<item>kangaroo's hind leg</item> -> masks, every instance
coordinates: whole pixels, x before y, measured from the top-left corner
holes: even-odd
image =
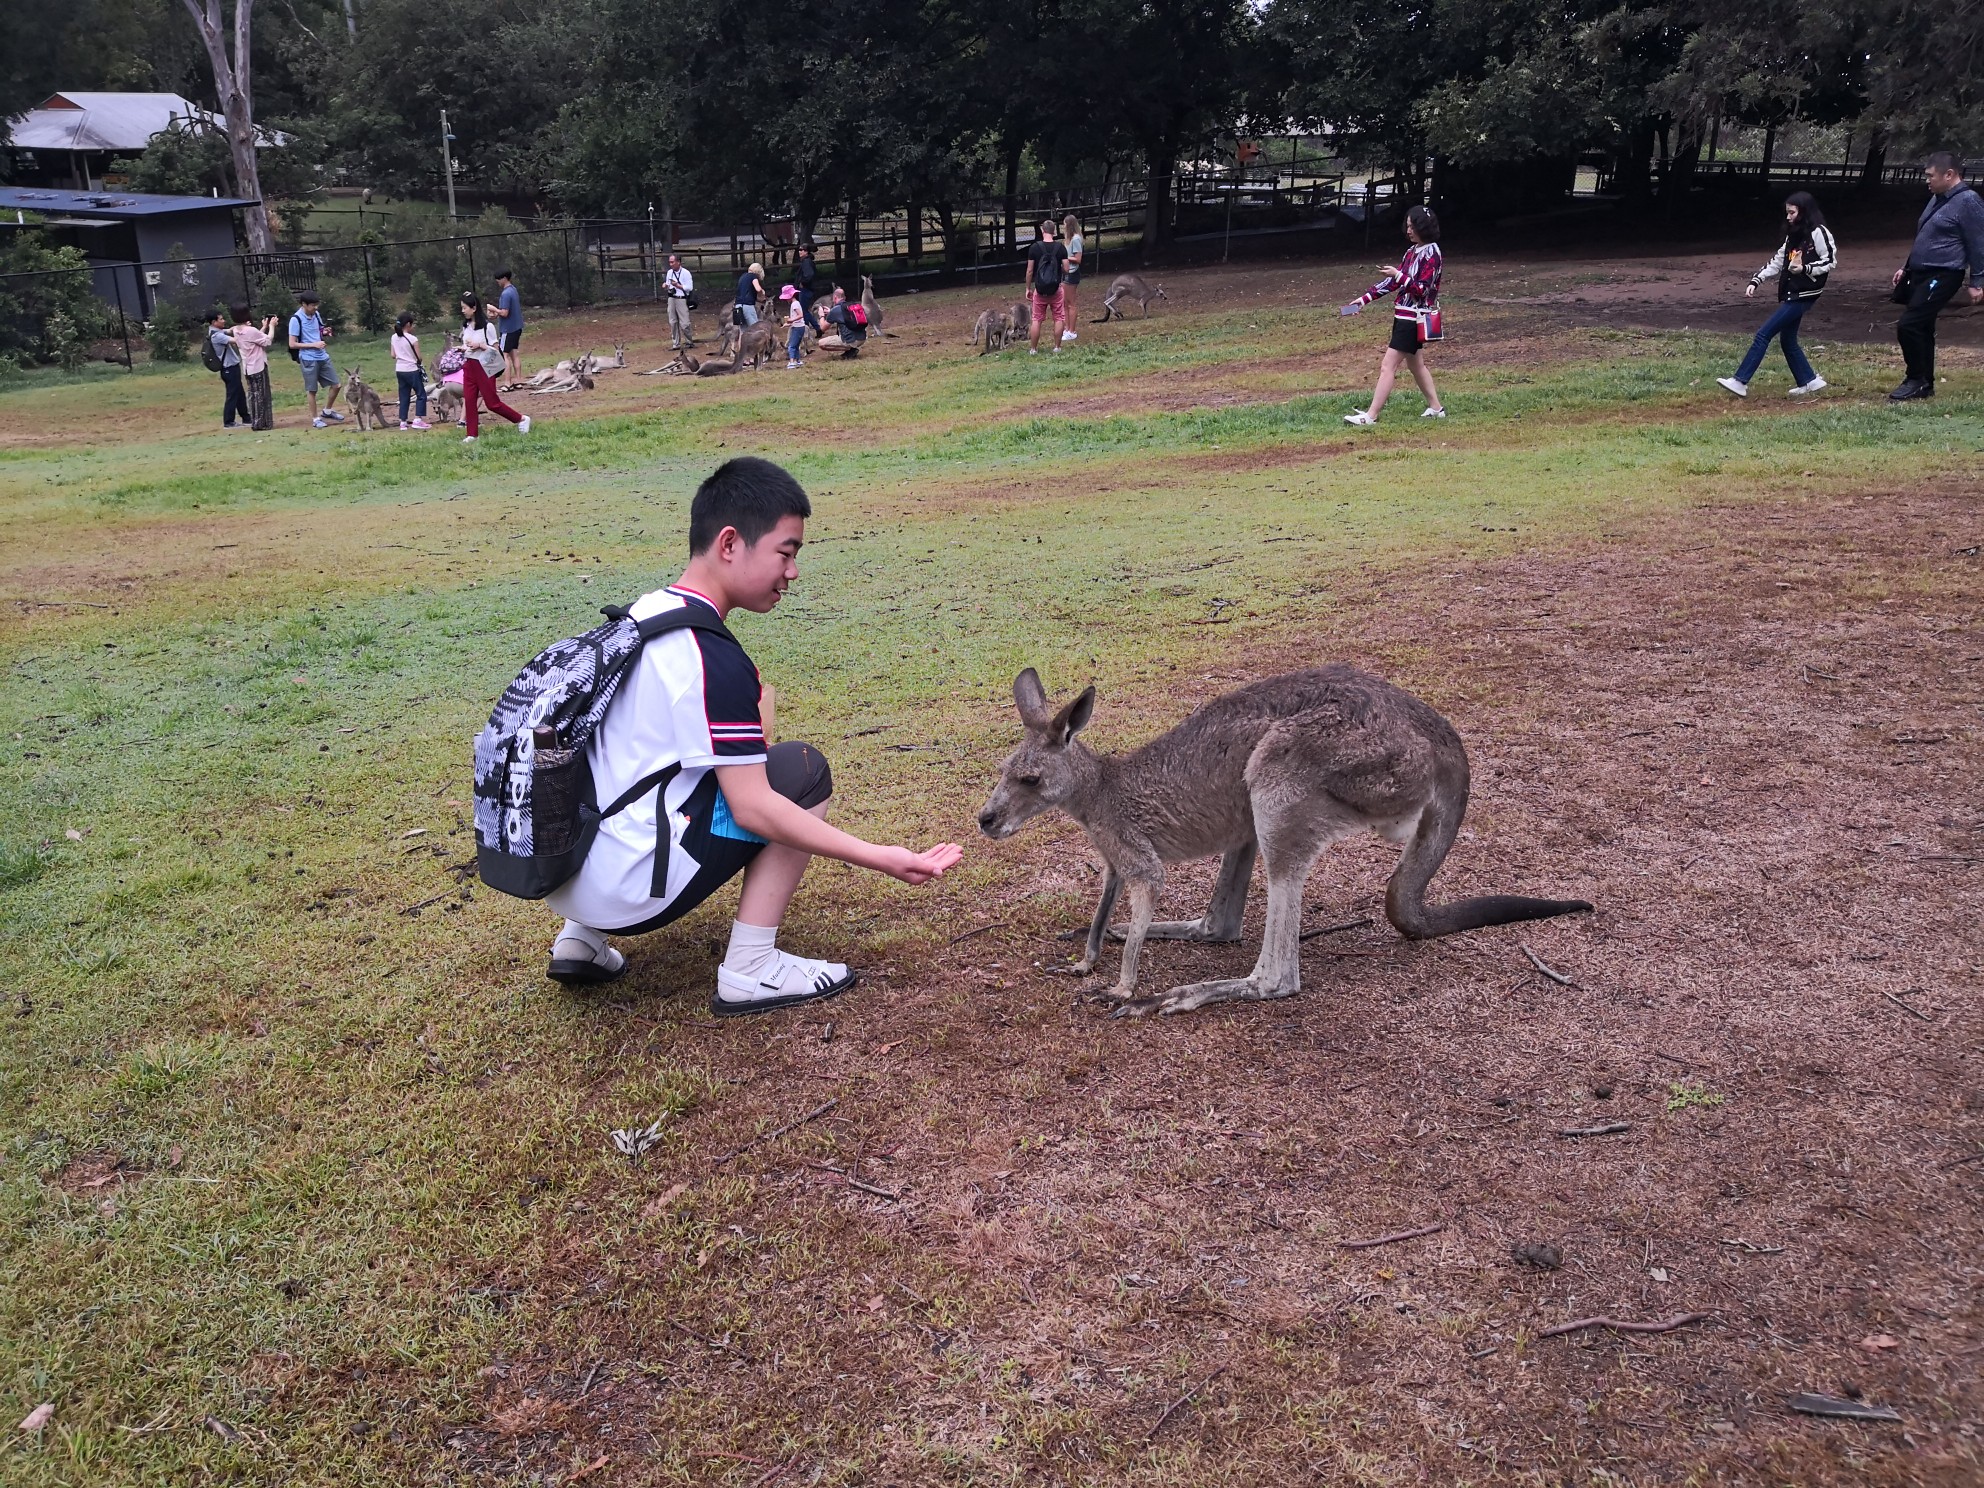
[[[1146,933],[1149,938],[1221,943],[1239,941],[1241,935],[1247,897],[1258,849],[1254,842],[1250,841],[1241,846],[1230,850],[1223,856],[1218,879],[1205,914],[1198,920],[1153,922]],[[1113,940],[1123,940],[1124,930],[1112,927],[1108,933]]]

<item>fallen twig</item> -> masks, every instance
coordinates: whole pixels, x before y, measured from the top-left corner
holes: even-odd
[[[1814,1393],[1802,1392],[1788,1397],[1787,1404],[1792,1411],[1816,1416],[1898,1423],[1903,1419],[1898,1412],[1886,1407],[1875,1406],[1856,1401]]]
[[[1340,1248],[1359,1250],[1379,1247],[1429,1235],[1444,1230],[1444,1222],[1409,1230],[1388,1234],[1365,1240],[1345,1240],[1337,1242]]]
[[[589,1391],[594,1380],[605,1361],[602,1359],[595,1362],[589,1370],[582,1383],[578,1397],[583,1398]]]
[[[575,1483],[591,1476],[606,1467],[609,1463],[609,1458],[606,1454],[602,1454],[592,1462],[563,1480],[565,1484]]]
[[[1963,1166],[1973,1162],[1984,1160],[1984,1151],[1979,1151],[1940,1165],[1943,1170],[1948,1170]]]
[[[1928,1016],[1899,998],[1881,989],[1880,995],[1915,1018],[1924,1021],[1933,1021]]]
[[[456,888],[451,888],[424,900],[402,908],[400,912],[405,915],[412,915],[425,908],[453,895],[458,892]]]
[[[772,1130],[713,1160],[712,1166],[721,1166],[757,1146],[770,1141],[812,1121],[834,1109],[839,1103],[837,1098],[832,1098],[795,1120]]]
[[[860,1180],[847,1170],[828,1163],[812,1162],[807,1166],[839,1176],[851,1187],[870,1194],[896,1202],[901,1202],[903,1197],[900,1192],[892,1191],[872,1185]]]
[[[1299,940],[1304,941],[1324,935],[1345,931],[1370,925],[1372,921],[1367,916],[1301,932]]]
[[[1147,1435],[1146,1442],[1152,1441],[1173,1415],[1194,1399],[1197,1395],[1226,1371],[1226,1366],[1221,1365],[1204,1379],[1166,1407]]]
[[[1519,943],[1523,952],[1538,971],[1551,980],[1562,985],[1575,988],[1577,984],[1572,978],[1556,970],[1544,962],[1531,948],[1527,943]]]
[[[1594,1328],[1603,1328],[1615,1331],[1645,1334],[1659,1334],[1674,1331],[1684,1326],[1710,1318],[1713,1314],[1702,1312],[1680,1314],[1662,1322],[1634,1322],[1601,1317],[1591,1317],[1577,1320],[1541,1331],[1537,1336],[1541,1338],[1555,1337]]]
[[[1009,928],[1005,923],[995,922],[971,929],[953,938],[947,943],[947,947],[955,945],[963,941],[994,929]]]
[[[1574,1138],[1619,1134],[1630,1130],[1630,1122],[1619,1121],[1590,1127],[1563,1129],[1558,1132],[1559,1137]]]

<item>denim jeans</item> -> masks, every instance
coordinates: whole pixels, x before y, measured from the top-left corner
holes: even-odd
[[[806,332],[804,325],[793,325],[788,328],[787,347],[788,362],[799,360],[801,347]]]
[[[1757,372],[1773,339],[1779,339],[1796,386],[1804,386],[1815,380],[1816,374],[1798,341],[1799,324],[1813,301],[1807,300],[1788,300],[1781,303],[1756,334],[1735,375],[1736,380],[1747,384]]]
[[[427,395],[424,371],[418,369],[411,371],[396,371],[399,398],[398,403],[398,418],[401,423],[408,422],[409,399],[417,399],[417,417],[425,419],[427,411]]]

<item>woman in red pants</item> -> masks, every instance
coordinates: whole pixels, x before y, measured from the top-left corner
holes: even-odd
[[[478,434],[478,403],[486,403],[489,411],[515,424],[520,434],[528,434],[531,420],[505,404],[500,397],[494,378],[503,372],[505,364],[500,332],[488,321],[484,305],[473,291],[463,293],[460,304],[464,320],[462,347],[466,354],[462,385],[467,433],[464,444],[476,442]]]

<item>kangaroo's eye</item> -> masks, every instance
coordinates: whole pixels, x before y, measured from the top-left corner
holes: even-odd
[[[1023,775],[1015,778],[1015,784],[1025,788],[1037,788],[1041,783],[1041,777],[1034,775]]]

